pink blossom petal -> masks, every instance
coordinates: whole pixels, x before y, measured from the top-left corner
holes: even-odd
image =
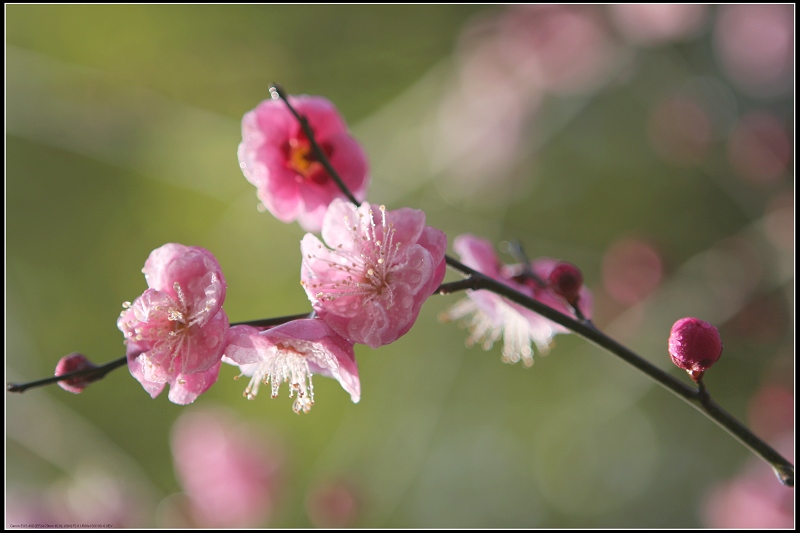
[[[326,314],[332,328],[337,331],[345,331],[348,338],[358,339],[362,343],[375,348],[388,344],[386,340],[399,337],[400,333],[391,332],[392,322],[385,308],[377,302],[367,302],[351,319]]]
[[[263,330],[247,325],[239,325],[230,328],[227,337],[227,345],[224,351],[225,357],[230,359],[229,364],[244,365],[260,362],[262,355],[272,348],[272,343],[264,337],[258,334]]]
[[[216,364],[209,369],[205,371],[187,375],[181,374],[176,377],[174,381],[170,383],[170,389],[168,397],[171,402],[180,405],[187,405],[193,403],[198,396],[206,391],[217,381],[219,372],[221,367],[221,359]]]
[[[401,208],[399,209],[387,212],[387,222],[389,226],[394,232],[392,237],[395,244],[408,246],[418,242],[425,227],[425,215],[423,211],[409,208]],[[373,207],[373,216],[377,218],[380,214],[377,208]],[[383,234],[382,237],[387,238]]]
[[[265,146],[259,153],[261,164],[270,170],[258,186],[257,193],[258,197],[272,214],[282,222],[287,223],[294,221],[298,214],[305,211],[300,193],[302,189],[298,180],[297,173],[291,169],[285,167],[285,154],[271,146]]]
[[[243,138],[244,142],[262,141],[269,138],[278,138],[298,133],[300,126],[284,103],[278,100],[269,99],[263,101],[252,111],[246,114],[243,120]]]
[[[453,248],[459,256],[462,262],[467,266],[484,274],[496,279],[500,277],[499,270],[499,266],[500,262],[495,252],[492,244],[488,241],[474,236],[470,234],[463,234],[456,237],[453,241]]]
[[[181,300],[174,284],[178,284],[188,300],[186,304],[196,310],[204,312],[205,320],[209,319],[222,307],[226,285],[222,270],[213,254],[201,247],[188,247],[180,244],[170,243],[156,249],[150,254],[143,270],[149,287],[165,293],[175,300]]]
[[[429,252],[433,261],[434,270],[427,284],[421,289],[421,293],[427,293],[431,296],[443,281],[446,270],[446,262],[444,259],[447,247],[447,238],[444,232],[426,225],[417,243],[422,247]],[[437,262],[437,258],[443,259]]]
[[[324,220],[321,232],[322,237],[327,244],[333,248],[349,252],[353,250],[356,244],[352,236],[352,228],[359,227],[359,213],[353,205],[346,201],[336,199],[330,204]]]
[[[346,124],[339,114],[334,104],[325,98],[315,96],[303,95],[289,96],[289,101],[301,115],[305,116],[309,121],[313,121],[313,127],[314,133],[320,142],[328,141],[331,137],[346,131]],[[295,121],[294,125],[299,133],[300,127]],[[271,101],[284,105],[283,103],[276,100]]]
[[[141,357],[141,350],[136,348],[133,343],[128,343],[128,364],[129,370],[133,377],[138,380],[152,398],[156,398],[162,391],[166,383],[150,381],[144,378],[143,363]]]
[[[413,245],[408,248],[404,258],[395,265],[391,271],[392,277],[392,283],[404,283],[408,287],[410,295],[418,292],[423,285],[428,283],[432,277],[434,266],[432,256],[426,249],[419,245]]]
[[[224,310],[220,309],[218,313],[208,322],[203,326],[192,326],[187,336],[186,344],[182,352],[182,366],[181,373],[190,374],[208,369],[218,362],[225,345],[226,334],[229,327],[229,320]]]

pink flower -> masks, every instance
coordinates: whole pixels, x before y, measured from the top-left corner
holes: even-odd
[[[229,330],[224,362],[239,365],[242,375],[253,376],[244,393],[246,398],[254,399],[261,383],[271,384],[271,397],[277,397],[281,382],[289,382],[289,398],[297,394],[293,407],[295,413],[308,412],[314,403],[312,376],[318,374],[336,379],[349,394],[354,404],[360,400],[360,383],[352,343],[338,335],[321,318],[297,320],[263,331],[250,326],[234,326]]]
[[[345,480],[333,480],[319,484],[310,491],[306,498],[306,512],[313,526],[317,528],[352,528],[358,518],[360,504],[358,495],[352,483]]]
[[[143,269],[149,288],[131,304],[126,302],[118,322],[119,329],[125,334],[129,369],[152,397],[156,397],[168,382],[171,386],[169,399],[175,403],[189,404],[216,381],[229,324],[227,316],[222,309],[226,288],[225,280],[216,258],[208,251],[199,247],[189,247],[178,244],[167,244],[151,252]]]
[[[218,528],[231,527],[242,528],[264,526],[272,515],[280,485],[282,454],[257,427],[238,423],[235,413],[219,410],[189,411],[177,420],[173,428],[171,442],[176,476],[188,496],[189,508],[196,527]]]
[[[310,142],[283,101],[266,99],[256,109],[244,115],[242,127],[243,140],[238,149],[240,165],[246,178],[257,187],[259,199],[276,218],[287,223],[297,220],[305,231],[319,231],[328,206],[334,198],[345,197],[314,154]],[[360,145],[348,134],[345,123],[332,103],[325,98],[302,95],[288,98],[298,112],[307,119],[318,143],[345,184],[359,201],[365,199],[368,183],[368,169],[366,157]]]
[[[525,366],[531,366],[533,362],[533,343],[543,355],[547,353],[555,334],[569,332],[565,328],[548,320],[534,312],[511,302],[492,292],[480,290],[467,292],[467,298],[458,302],[440,317],[446,321],[463,319],[470,332],[466,342],[469,347],[479,343],[486,350],[490,349],[496,341],[503,338],[502,361],[508,363],[515,363],[521,360]],[[502,265],[489,241],[465,233],[454,240],[453,246],[464,264],[566,315],[575,316],[561,296],[543,280],[549,280],[553,271],[560,263],[551,258],[540,258],[531,262],[529,272],[520,265]],[[583,285],[578,293],[578,306],[585,317],[591,317],[592,297],[588,289]]]
[[[316,312],[336,332],[352,341],[376,348],[395,341],[412,327],[424,302],[436,289],[444,277],[446,238],[443,232],[425,225],[425,215],[422,211],[406,208],[390,211],[364,203],[358,208],[337,198],[330,206],[322,227],[322,236],[328,248],[314,235],[306,234],[301,243],[303,259],[302,284]]]

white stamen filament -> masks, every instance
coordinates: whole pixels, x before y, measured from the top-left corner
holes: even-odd
[[[485,350],[491,349],[496,341],[503,339],[503,347],[501,351],[503,362],[512,364],[522,361],[524,366],[529,367],[534,363],[531,343],[535,344],[543,356],[548,352],[553,335],[553,331],[548,329],[547,333],[534,331],[524,316],[504,302],[498,302],[497,312],[500,316],[500,322],[496,323],[490,316],[483,312],[477,304],[470,299],[466,298],[458,302],[447,311],[440,315],[440,319],[444,321],[457,320],[468,329],[469,335],[466,340],[467,348],[478,344]]]
[[[265,361],[256,364],[252,377],[243,395],[250,400],[256,397],[260,384],[271,384],[271,397],[275,399],[278,395],[280,384],[284,382],[289,384],[289,397],[297,396],[293,404],[293,410],[297,413],[307,413],[314,404],[314,396],[312,376],[306,357],[291,347],[281,346],[275,346]]]
[[[364,305],[375,299],[382,298],[386,300],[384,305],[388,308],[393,304],[394,296],[390,281],[391,273],[397,268],[401,258],[397,256],[401,243],[393,243],[395,230],[392,224],[387,223],[386,210],[385,206],[380,206],[381,217],[379,223],[382,230],[382,239],[374,215],[370,209],[368,224],[363,224],[364,213],[358,213],[359,220],[357,224],[350,226],[348,216],[344,217],[345,226],[351,235],[351,239],[355,246],[352,251],[344,251],[341,246],[331,251],[339,260],[335,260],[309,255],[309,257],[325,263],[332,269],[349,274],[345,279],[332,282],[304,282],[303,285],[314,291],[318,300],[332,301],[342,296],[362,296]]]

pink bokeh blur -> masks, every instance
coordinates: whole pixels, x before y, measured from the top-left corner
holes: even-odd
[[[794,489],[777,482],[775,474],[767,463],[752,456],[736,477],[718,485],[711,490],[702,509],[704,521],[708,527],[751,529],[773,528],[794,529]],[[776,385],[766,384],[752,399],[749,408],[749,416],[751,427],[780,453],[794,463],[794,396],[792,391]]]
[[[746,5],[739,4],[720,6],[714,29],[714,41],[716,54],[730,79],[742,92],[759,97],[769,97],[785,93],[791,88],[793,79],[794,45],[794,6],[790,4],[774,4]]]
[[[186,410],[173,427],[171,443],[176,475],[189,500],[189,509],[194,525],[207,528],[230,527],[253,527],[267,525],[273,513],[280,483],[283,454],[280,444],[274,438],[253,425],[242,423],[234,412],[218,409]]]

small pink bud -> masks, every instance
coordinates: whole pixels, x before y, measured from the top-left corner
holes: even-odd
[[[687,371],[694,381],[698,382],[702,377],[703,373],[715,363],[720,357],[723,347],[717,328],[707,322],[696,318],[687,317],[679,320],[672,326],[669,342],[669,353],[674,364]]]
[[[63,357],[59,361],[55,370],[55,376],[59,376],[81,370],[96,368],[96,366],[83,355],[76,352]],[[96,376],[90,375],[73,377],[65,380],[59,381],[58,384],[63,390],[77,394],[81,393],[85,387],[98,379]]]
[[[571,305],[575,308],[583,283],[583,279],[582,274],[579,268],[572,264],[567,262],[559,262],[551,272],[549,276],[549,281],[554,292],[562,297]]]

